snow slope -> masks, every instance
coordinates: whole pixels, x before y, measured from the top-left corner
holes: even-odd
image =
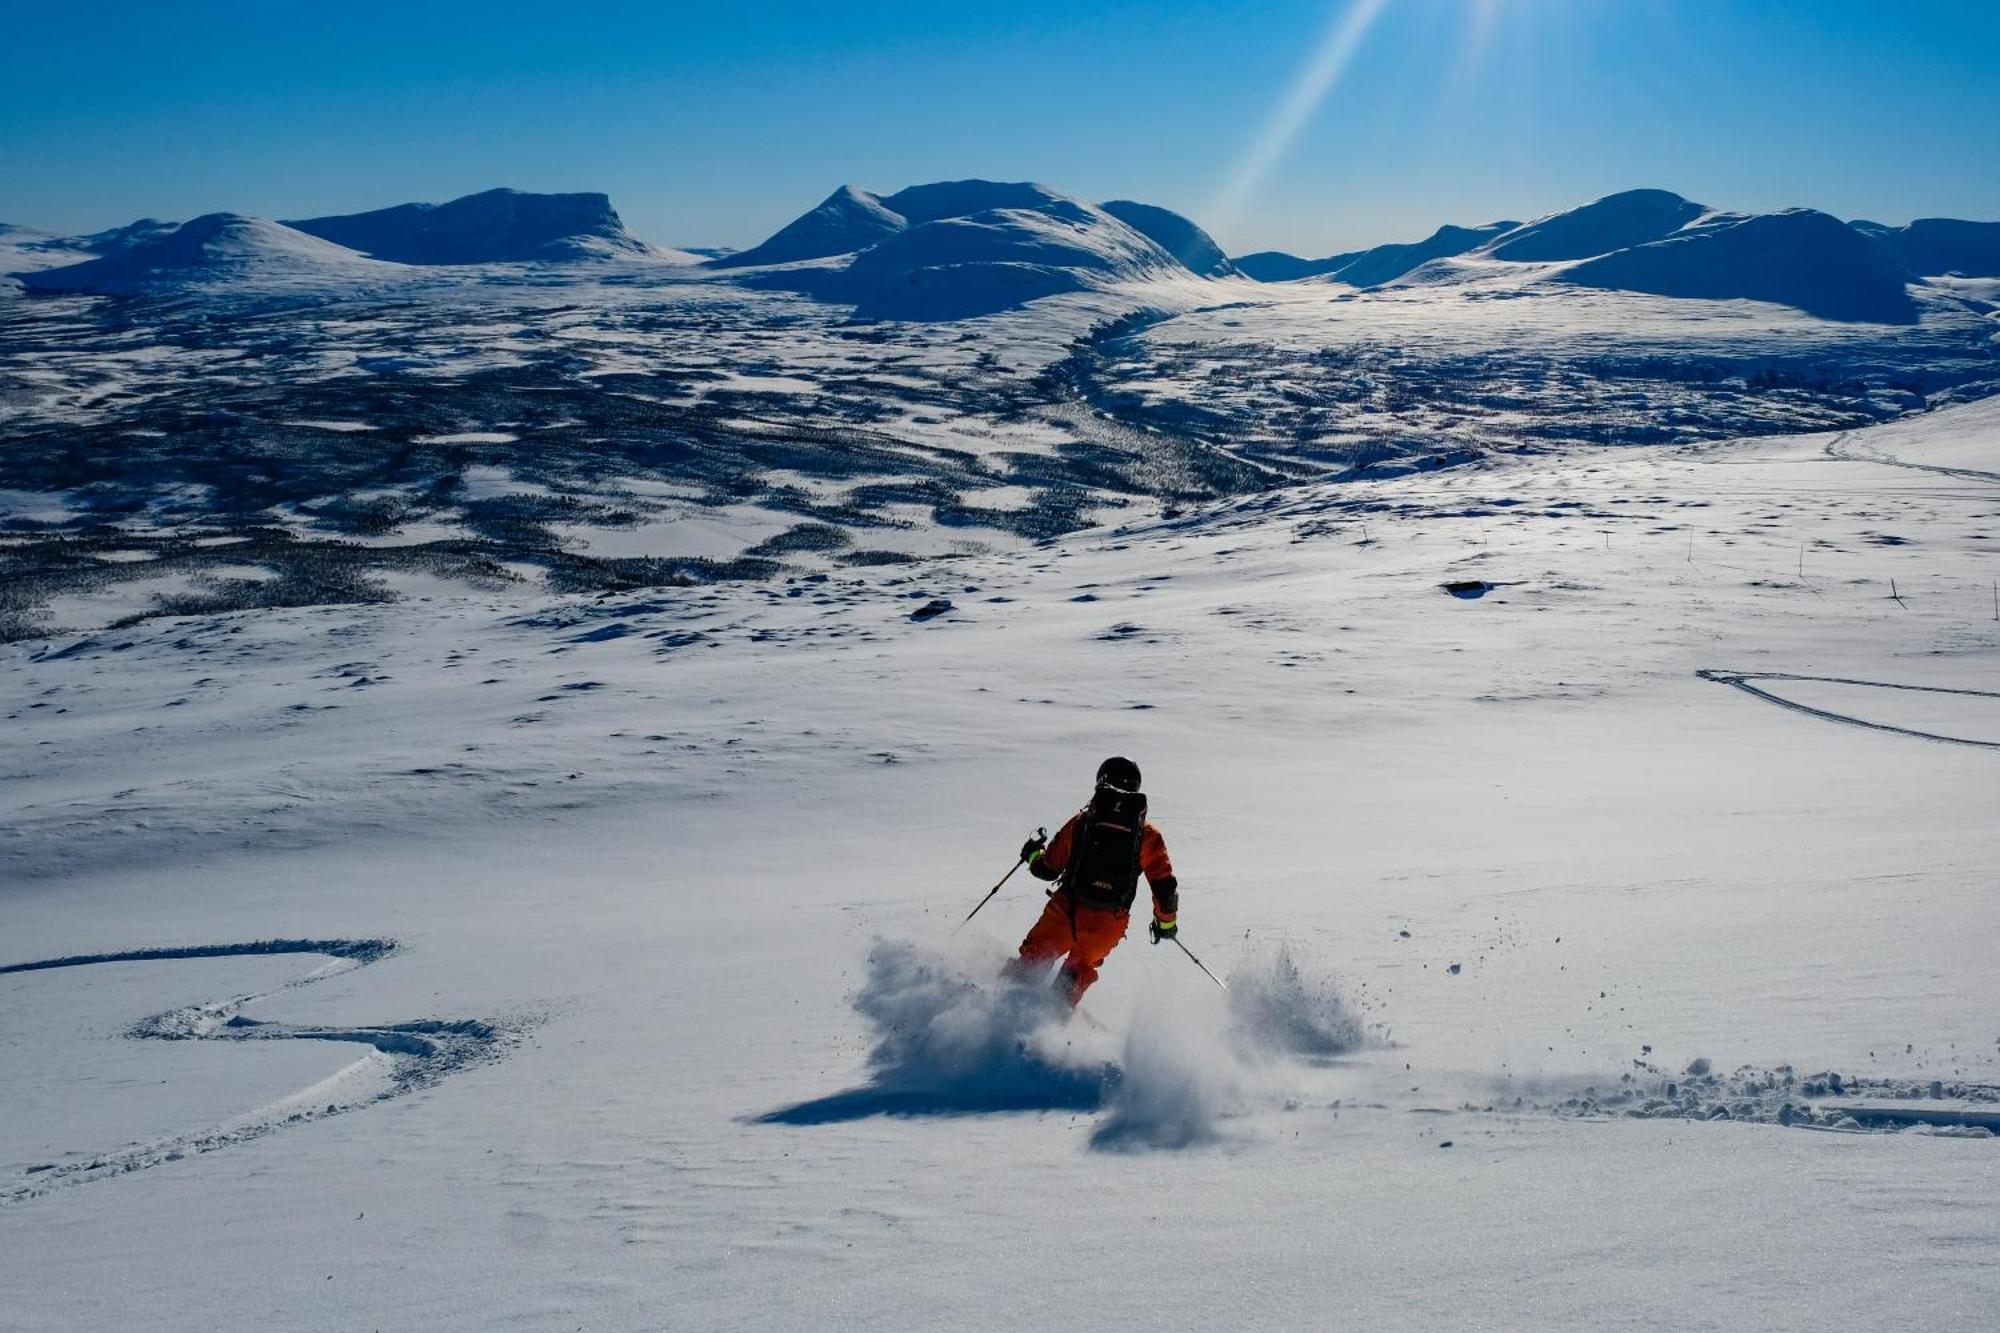
[[[1990,746],[2000,632],[1990,595],[1999,437],[1991,405],[1974,403],[1877,430],[1651,451],[1587,450],[1241,497],[1016,553],[776,585],[558,598],[522,594],[202,617],[0,649],[0,711],[20,741],[0,778],[0,964],[265,940],[397,941],[392,955],[288,987],[341,959],[290,953],[102,963],[0,975],[0,1053],[11,1073],[0,1182],[40,1192],[0,1202],[0,1309],[18,1327],[1009,1327],[1081,1310],[1105,1326],[1422,1329],[1980,1327],[2000,1299],[2000,1158],[1991,1139],[1920,1132],[1865,1108],[1886,1101],[1973,1136],[2000,1083]],[[1184,883],[1183,937],[1247,999],[1231,1004],[1175,951],[1128,938],[1085,1005],[1095,1024],[1055,1027],[990,990],[990,977],[1042,900],[1017,878],[969,928],[953,929],[1030,830],[1074,809],[1099,758],[1137,756]],[[470,1019],[512,1038],[500,1055],[394,1097],[352,1039],[145,1041],[134,1025],[208,1004],[290,1034]],[[96,1179],[75,1164],[244,1122],[275,1129]]]
[[[395,276],[398,267],[372,260],[356,252],[276,222],[232,214],[212,214],[191,220],[165,235],[84,262],[23,274],[22,283],[31,290],[126,295],[173,290],[191,285],[236,286],[261,289],[366,284]]]
[[[286,226],[382,260],[410,264],[464,264],[646,256],[651,249],[627,232],[607,196],[600,193],[539,194],[496,188],[441,204],[413,203],[356,214],[287,221]]]
[[[1199,276],[1220,277],[1238,276],[1236,268],[1213,239],[1194,222],[1182,215],[1158,206],[1116,199],[1100,205],[1103,210],[1155,242],[1188,269]]]

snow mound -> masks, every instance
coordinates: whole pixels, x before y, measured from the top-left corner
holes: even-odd
[[[1655,189],[1638,189],[1614,194],[1566,211],[1555,213],[1516,227],[1491,240],[1480,252],[1495,258],[1513,261],[1558,261],[1583,259],[1666,238],[1709,210],[1672,192]]]
[[[1101,204],[1102,210],[1150,239],[1191,271],[1201,276],[1216,277],[1237,276],[1237,270],[1223,251],[1204,230],[1187,217],[1162,207],[1126,200],[1114,200]]]
[[[1331,279],[1357,287],[1371,287],[1390,283],[1431,260],[1465,254],[1520,226],[1514,221],[1501,221],[1470,228],[1446,224],[1420,242],[1381,245],[1355,255],[1348,262],[1327,274]]]
[[[299,283],[328,278],[350,279],[390,273],[394,270],[343,247],[269,220],[219,212],[196,218],[165,235],[99,258],[24,275],[23,284],[31,289],[125,295],[190,284],[217,282]]]
[[[1579,285],[1684,298],[1763,301],[1790,306],[1825,319],[1896,324],[1914,323],[1918,313],[1906,286],[1913,276],[1873,241],[1829,215],[1810,209],[1794,209],[1772,214],[1750,215],[1713,213],[1665,238],[1578,263],[1558,275],[1559,280]]]
[[[539,194],[496,188],[441,204],[410,203],[363,213],[287,221],[289,227],[382,260],[411,264],[441,265],[647,256],[652,249],[629,233],[603,193]]]
[[[887,207],[877,195],[844,184],[812,210],[799,217],[756,247],[716,257],[712,262],[721,267],[740,267],[787,263],[851,253],[863,249],[907,228],[907,218]]]
[[[1859,221],[1852,224],[1854,229],[1869,237],[1911,273],[1926,276],[2000,277],[2000,223],[1934,218],[1917,220],[1900,229]]]
[[[1118,1072],[1114,1064],[1088,1058],[1064,1040],[1065,1004],[1045,986],[973,981],[951,958],[908,942],[882,940],[870,950],[866,980],[852,1003],[875,1033],[866,1085],[776,1110],[759,1117],[764,1123],[821,1124],[880,1115],[950,1115],[987,1112],[1096,1109]]]

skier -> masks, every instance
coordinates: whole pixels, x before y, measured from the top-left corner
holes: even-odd
[[[1073,1007],[1098,977],[1101,963],[1125,935],[1141,872],[1150,886],[1154,906],[1149,931],[1154,944],[1177,935],[1178,887],[1162,834],[1147,820],[1139,767],[1129,759],[1113,756],[1099,767],[1092,799],[1047,842],[1033,837],[1022,848],[1021,857],[1036,878],[1057,883],[1040,918],[1020,944],[1018,959],[1010,961],[1005,974],[1013,980],[1032,978],[1053,959],[1066,956],[1055,985]]]

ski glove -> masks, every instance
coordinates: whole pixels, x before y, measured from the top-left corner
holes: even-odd
[[[1177,938],[1177,919],[1164,921],[1156,917],[1151,922],[1149,928],[1152,943],[1156,945],[1163,940],[1169,940]]]
[[[1020,861],[1031,865],[1043,856],[1047,845],[1046,832],[1038,831],[1038,835],[1025,841],[1020,852]]]

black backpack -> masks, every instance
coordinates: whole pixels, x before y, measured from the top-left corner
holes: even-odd
[[[1071,858],[1062,878],[1062,887],[1079,903],[1120,911],[1129,910],[1135,898],[1140,874],[1140,846],[1147,813],[1147,799],[1142,793],[1126,793],[1107,787],[1098,789],[1087,807],[1081,812]]]

